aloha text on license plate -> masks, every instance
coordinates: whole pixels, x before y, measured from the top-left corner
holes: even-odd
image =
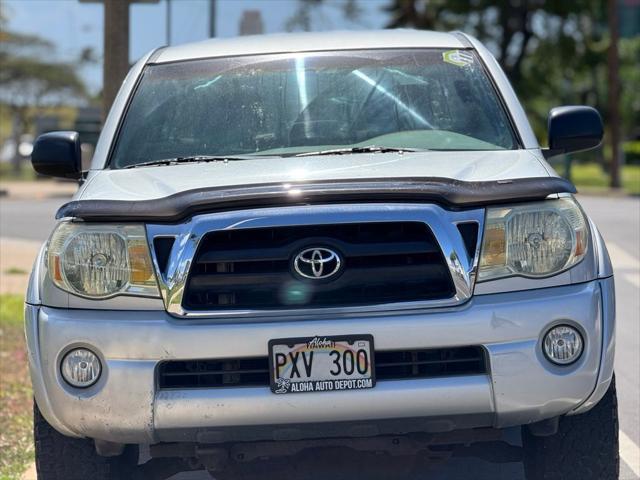
[[[343,336],[320,336],[301,338],[273,339],[269,343],[270,382],[272,392],[278,394],[348,390],[374,388],[375,384],[373,336],[366,334]]]

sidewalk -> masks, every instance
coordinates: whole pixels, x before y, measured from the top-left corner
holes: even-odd
[[[30,273],[35,259],[41,246],[41,242],[0,237],[0,293],[4,293],[24,295],[26,290]]]
[[[37,475],[36,468],[34,463],[32,463],[25,473],[22,476],[20,480],[37,480]]]
[[[0,201],[5,198],[14,199],[42,199],[49,198],[70,197],[78,190],[78,182],[67,182],[51,180],[39,180],[37,181],[0,181]]]

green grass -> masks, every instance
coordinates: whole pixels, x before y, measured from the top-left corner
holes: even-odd
[[[0,163],[0,181],[30,181],[36,179],[36,174],[34,170],[31,166],[31,162],[25,159],[22,163],[20,170],[16,172],[11,162],[6,162]]]
[[[25,275],[29,273],[25,270],[20,268],[14,267],[10,267],[4,271],[5,274],[10,275]]]
[[[26,351],[23,330],[23,297],[19,295],[0,294],[0,480],[10,480],[19,479],[29,463],[33,461],[32,416],[32,392],[28,375]]]
[[[0,294],[0,328],[13,327],[22,327],[23,321],[24,297],[20,295],[10,294]]]
[[[607,189],[609,185],[609,175],[603,171],[601,167],[597,163],[581,164],[574,163],[571,168],[571,180],[579,190],[583,187],[590,189]],[[622,184],[623,190],[627,193],[635,195],[640,195],[640,165],[625,165],[622,169]],[[563,172],[560,168],[558,171]]]
[[[636,195],[640,195],[640,165],[630,165],[623,167],[623,174],[622,179],[623,183],[623,187],[628,193]]]

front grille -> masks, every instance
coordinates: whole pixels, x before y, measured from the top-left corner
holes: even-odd
[[[361,305],[451,298],[455,292],[449,271],[439,247],[429,227],[421,222],[387,222],[376,223],[340,224],[228,230],[209,232],[201,240],[191,268],[183,300],[183,307],[188,310],[274,309],[302,307],[356,306]],[[307,280],[294,273],[293,258],[306,248],[327,247],[341,255],[341,272],[333,278],[324,280],[313,279]]]
[[[377,380],[387,380],[436,377],[463,375],[481,374],[486,373],[484,350],[480,347],[459,347],[438,349],[397,351],[376,351],[375,367]]]
[[[377,381],[428,378],[483,374],[487,373],[484,351],[481,347],[456,347],[435,349],[413,350],[375,351],[375,372]],[[268,357],[241,358],[206,360],[174,360],[162,362],[159,366],[158,373],[159,388],[166,389],[214,388],[260,386],[269,387]]]

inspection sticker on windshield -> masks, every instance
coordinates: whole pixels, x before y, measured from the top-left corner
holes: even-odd
[[[375,372],[373,364],[373,337],[367,333],[360,335],[332,336],[320,336],[305,338],[276,339],[269,342],[269,352],[271,383],[272,393],[281,394],[349,390],[374,388],[375,384]]]
[[[474,58],[472,54],[468,52],[460,50],[451,50],[443,52],[443,61],[454,65],[462,67],[467,66],[473,64]]]

